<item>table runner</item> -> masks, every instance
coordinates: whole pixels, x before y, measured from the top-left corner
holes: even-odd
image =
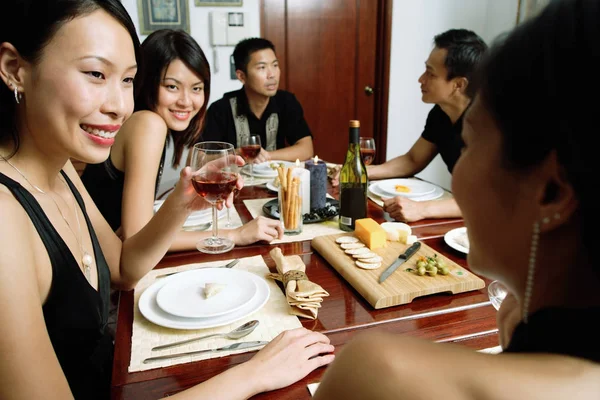
[[[270,244],[287,243],[311,240],[315,237],[319,236],[343,233],[345,231],[339,230],[338,217],[332,219],[321,223],[304,224],[301,233],[296,235],[285,235],[281,240],[277,239],[272,241]],[[265,216],[262,210],[263,205],[274,198],[263,198],[261,199],[244,200],[244,203],[253,218],[255,218],[260,215]]]
[[[220,327],[196,330],[179,330],[159,326],[145,319],[139,310],[138,305],[139,298],[145,289],[155,282],[155,276],[171,272],[178,272],[201,267],[211,267],[224,265],[232,259],[206,263],[185,265],[150,271],[136,286],[134,293],[134,314],[132,334],[131,357],[128,372],[134,372],[147,370],[207,359],[220,357],[250,351],[256,351],[256,348],[227,352],[209,353],[143,364],[144,359],[153,356],[215,348],[237,342],[232,340],[221,338],[212,338],[160,351],[150,351],[155,346],[204,335],[227,332],[251,320],[256,319],[260,322],[256,330],[239,341],[270,341],[283,331],[301,327],[298,317],[290,314],[290,308],[282,291],[272,279],[266,279],[270,292],[269,300],[260,310],[231,324]],[[251,272],[263,278],[270,273],[261,255],[252,257],[242,258],[234,268]]]

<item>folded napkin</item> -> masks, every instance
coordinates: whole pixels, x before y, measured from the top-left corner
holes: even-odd
[[[270,273],[268,277],[283,282],[288,303],[291,306],[292,314],[302,317],[313,319],[317,319],[318,308],[320,308],[324,297],[330,294],[319,285],[310,281],[305,273],[306,267],[301,258],[297,255],[284,257],[280,248],[274,248],[270,253],[270,255],[276,263],[277,273]]]

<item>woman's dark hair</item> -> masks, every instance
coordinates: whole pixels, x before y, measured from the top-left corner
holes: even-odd
[[[133,41],[136,58],[139,65],[139,40],[133,23],[128,13],[119,0],[3,0],[1,8],[5,17],[0,25],[0,43],[8,42],[12,44],[26,61],[35,64],[41,59],[44,49],[50,42],[58,30],[66,23],[76,18],[86,16],[97,10],[102,9],[117,20],[129,33]],[[14,155],[18,150],[20,143],[16,120],[17,116],[15,99],[12,91],[6,87],[0,88],[0,143],[10,138],[14,144],[13,152],[7,157]]]
[[[154,32],[145,39],[141,46],[141,60],[135,80],[135,110],[149,110],[154,111],[158,103],[159,88],[170,63],[179,58],[188,68],[196,73],[203,81],[205,94],[204,103],[198,113],[193,119],[186,130],[170,135],[174,144],[174,151],[172,163],[174,167],[178,166],[184,147],[192,145],[198,141],[202,130],[210,92],[210,83],[211,77],[209,64],[204,53],[196,41],[187,33],[181,30],[164,29]]]
[[[493,46],[483,63],[479,76],[480,99],[498,126],[503,136],[503,156],[507,168],[526,169],[539,164],[554,150],[558,159],[575,191],[580,207],[579,212],[583,222],[582,234],[584,243],[591,252],[599,218],[598,207],[593,193],[599,170],[598,166],[597,147],[592,144],[592,138],[598,131],[598,107],[592,96],[600,92],[600,81],[594,77],[594,69],[600,62],[600,2],[596,0],[566,0],[551,2],[537,17],[521,25]]]

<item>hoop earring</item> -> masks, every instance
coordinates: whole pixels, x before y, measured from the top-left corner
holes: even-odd
[[[14,85],[14,92],[15,100],[17,104],[20,104],[20,100],[22,97],[21,92],[20,94],[16,85]]]
[[[522,312],[524,324],[528,322],[528,312],[532,294],[536,263],[537,248],[538,246],[540,229],[540,225],[537,220],[533,225],[533,231],[530,252],[526,284],[524,296],[523,301],[523,307]]]

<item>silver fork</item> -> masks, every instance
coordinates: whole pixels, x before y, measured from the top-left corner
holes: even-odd
[[[235,259],[227,264],[221,266],[213,267],[204,267],[198,268],[196,269],[207,268],[231,268],[235,266],[239,261],[239,259]],[[154,278],[156,279],[161,278],[173,275],[182,272],[193,270],[194,269],[190,269],[190,270],[174,272],[163,274],[158,275]]]

